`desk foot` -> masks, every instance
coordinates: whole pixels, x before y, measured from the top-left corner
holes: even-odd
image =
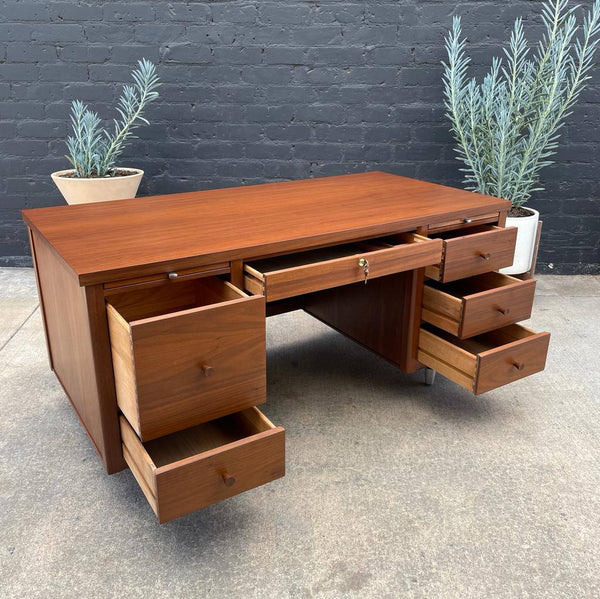
[[[433,385],[434,381],[435,381],[436,371],[430,368],[427,367],[423,369],[424,375],[424,381],[425,385],[429,386]]]

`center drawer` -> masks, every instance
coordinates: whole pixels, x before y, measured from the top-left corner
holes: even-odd
[[[265,300],[261,297],[249,297],[229,283],[214,277],[208,277],[122,293],[110,296],[107,311],[118,405],[142,440],[146,441],[262,403],[266,397],[266,377]]]
[[[512,265],[514,256],[517,230],[515,227],[503,228],[491,225],[480,225],[464,229],[434,233],[431,238],[438,239],[443,242],[442,260],[436,265],[426,269],[426,275],[430,278],[443,282],[447,282],[497,270]]]
[[[461,338],[466,338],[530,318],[536,284],[534,280],[522,280],[495,272],[491,272],[466,279],[444,284],[430,280],[424,285],[422,319]]]
[[[244,265],[245,288],[252,293],[264,295],[269,302],[362,281],[370,279],[436,264],[440,262],[442,243],[439,239],[428,239],[414,234],[403,234],[401,242],[392,244],[381,240],[368,241],[317,249],[278,257],[252,261]]]
[[[509,326],[468,339],[461,340],[430,325],[423,325],[420,330],[417,361],[431,368],[476,394],[482,393],[544,370],[550,335],[546,332],[537,333],[520,325],[513,324]]]
[[[120,421],[123,455],[133,474],[161,523],[165,522],[284,476],[285,470],[285,432],[283,428],[274,426],[257,408],[250,408],[234,414],[142,444],[126,419],[121,416]]]

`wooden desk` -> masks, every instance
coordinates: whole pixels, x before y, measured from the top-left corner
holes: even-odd
[[[255,406],[265,401],[265,316],[301,308],[410,373],[427,365],[477,394],[544,369],[549,336],[514,324],[530,315],[535,284],[493,272],[512,263],[516,231],[503,228],[510,202],[379,172],[90,204],[26,210],[22,213],[29,229],[51,366],[110,474],[129,466],[161,522],[165,521],[284,475],[284,430],[271,424]]]

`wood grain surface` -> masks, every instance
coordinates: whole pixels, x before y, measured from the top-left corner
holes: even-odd
[[[520,325],[514,324],[471,338],[461,340],[445,332],[425,325],[421,328],[418,357],[419,361],[476,394],[488,391],[544,370],[550,335],[547,331],[538,333]]]
[[[121,431],[125,458],[141,488],[161,523],[165,522],[284,476],[285,470],[285,432],[283,428],[273,426],[255,407],[216,421],[161,438],[143,445],[125,418],[121,416]]]
[[[511,265],[513,261],[517,231],[515,227],[506,229],[488,225],[484,225],[467,229],[437,234],[435,236],[444,239],[443,261],[441,271],[437,278],[443,282],[447,282],[488,272]]]
[[[515,280],[514,284],[501,286],[477,293],[463,296],[464,308],[462,325],[459,336],[463,339],[512,324],[529,318],[531,314],[536,284],[534,280],[522,281]]]
[[[112,369],[104,300],[101,286],[80,287],[77,278],[45,240],[34,231],[31,236],[35,257],[35,264],[52,367],[85,429],[102,459],[109,474],[125,468],[120,446],[115,389]]]
[[[371,280],[366,285],[359,283],[343,286],[309,295],[303,301],[303,307],[310,314],[348,337],[380,355],[397,366],[405,372],[415,371],[416,346],[419,330],[422,280],[423,268]]]
[[[123,303],[123,313],[109,303],[109,316],[114,368],[119,406],[144,442],[264,402],[266,397],[265,301],[263,297],[242,297],[229,284],[217,279],[199,279],[171,287],[174,298],[185,297],[184,290],[197,288],[197,295],[205,298],[197,307],[171,312],[156,313],[157,297],[146,298],[152,309],[148,312],[141,297],[137,303]]]
[[[368,260],[368,273],[367,280],[373,280],[383,276],[427,266],[439,262],[441,257],[442,241],[433,239],[424,241],[410,242],[371,251],[361,248],[359,244],[329,248],[268,260],[250,263],[245,266],[248,273],[258,279],[263,283],[261,292],[266,296],[267,301],[279,300],[316,291],[365,281],[364,269],[359,264],[360,258]],[[256,293],[257,287],[247,276],[245,282],[249,291]],[[337,257],[336,249],[341,250],[342,257]]]
[[[535,280],[524,281],[495,272],[492,272],[446,284],[429,281],[425,284],[422,319],[461,338],[467,338],[530,318],[535,288]]]
[[[63,206],[25,210],[23,216],[29,226],[47,239],[77,276],[81,284],[102,283],[169,270],[288,252],[404,231],[461,218],[509,210],[509,201],[381,172],[364,173],[290,182],[285,182],[82,205]]]

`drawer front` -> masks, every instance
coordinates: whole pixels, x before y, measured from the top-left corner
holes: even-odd
[[[544,370],[550,337],[550,333],[540,333],[512,342],[500,347],[479,354],[478,374],[475,387],[476,394],[485,392]]]
[[[448,291],[428,285],[424,286],[422,319],[463,339],[515,323],[530,318],[536,282],[532,280],[523,281],[495,273],[489,273],[506,280],[507,284],[495,287],[476,293],[468,293],[468,280],[463,283],[467,293],[460,293],[462,281],[456,281]]]
[[[518,282],[510,286],[495,289],[485,292],[464,297],[463,306],[462,324],[459,334],[460,338],[467,338],[512,324],[529,318],[531,314],[536,283],[532,280]]]
[[[448,282],[496,270],[511,265],[513,261],[517,231],[516,228],[507,228],[489,227],[489,230],[444,240],[443,260],[439,268],[435,267],[426,270],[427,276],[443,282]]]
[[[109,322],[119,406],[141,438],[146,441],[264,402],[266,397],[266,374],[265,303],[262,297],[245,298],[136,321],[129,323],[129,335],[109,312]]]
[[[208,449],[203,451],[201,446],[204,442],[205,431],[196,432],[192,429],[143,444],[123,416],[120,421],[124,457],[161,524],[285,476],[285,432],[283,428],[273,426],[255,407],[234,416],[255,420],[262,419],[265,424],[239,439]],[[188,444],[192,449],[182,456],[180,450],[173,444]],[[159,443],[160,463],[152,457]],[[199,445],[199,451],[194,453],[195,445]]]
[[[423,267],[440,261],[442,245],[440,240],[417,240],[411,236],[409,243],[373,251],[367,251],[339,258],[268,272],[260,272],[246,265],[246,289],[253,293],[262,293],[270,301],[288,298],[316,291],[332,288],[365,280],[365,272],[361,260],[368,260],[368,279],[374,278]]]
[[[550,334],[545,332],[537,333],[518,325],[512,325],[468,340],[462,341],[455,337],[435,333],[421,327],[418,348],[418,360],[422,363],[476,394],[486,392],[544,370]]]

